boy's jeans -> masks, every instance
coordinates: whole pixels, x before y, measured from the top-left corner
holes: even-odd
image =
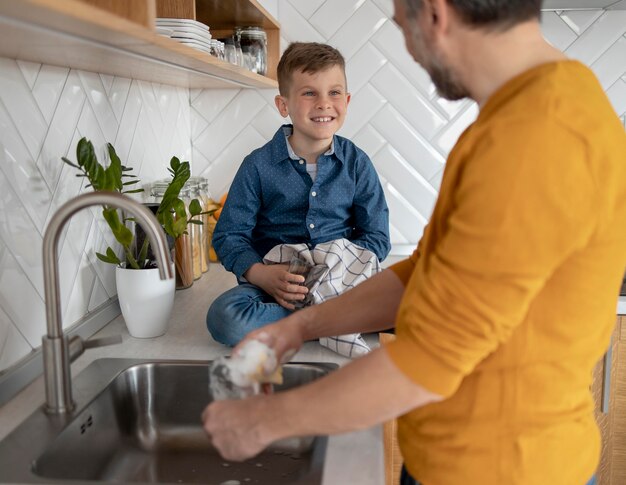
[[[207,327],[214,340],[226,345],[233,346],[240,342],[249,332],[290,315],[291,311],[281,306],[269,295],[255,285],[244,283],[227,291],[216,299],[209,309],[207,316]]]
[[[401,485],[420,485],[420,482],[418,482],[414,479],[412,477],[408,472],[404,466],[403,466],[401,471],[400,484]],[[596,485],[596,480],[594,475],[587,483],[587,485]]]

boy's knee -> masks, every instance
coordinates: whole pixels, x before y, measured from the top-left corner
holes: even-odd
[[[242,340],[245,335],[239,327],[238,320],[234,314],[227,294],[223,294],[215,300],[208,310],[206,321],[208,331],[214,340],[225,345],[234,346]]]
[[[206,317],[206,324],[210,334],[216,342],[233,347],[239,342],[234,334],[232,336],[232,323],[227,316],[224,307],[217,298],[210,307]]]

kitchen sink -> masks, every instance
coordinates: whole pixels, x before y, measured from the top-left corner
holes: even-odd
[[[327,437],[307,437],[285,440],[275,443],[255,458],[242,462],[229,462],[221,458],[204,433],[200,418],[202,410],[211,399],[209,388],[209,362],[185,361],[146,361],[126,359],[98,359],[76,377],[73,384],[77,406],[75,411],[66,416],[47,415],[42,408],[35,412],[0,444],[0,482],[21,483],[71,482],[166,483],[199,483],[221,485],[238,485],[321,484]],[[283,367],[284,384],[274,388],[278,392],[310,382],[337,368],[336,364],[316,363],[291,363]]]

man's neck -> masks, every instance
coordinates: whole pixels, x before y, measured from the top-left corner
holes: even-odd
[[[462,81],[470,92],[472,98],[481,106],[501,87],[515,77],[533,68],[543,64],[565,60],[566,56],[560,51],[549,44],[542,36],[538,22],[534,21],[520,24],[504,32],[486,32],[479,30],[464,30],[458,40],[460,48],[458,52],[457,65],[461,66],[462,71],[458,73]],[[464,58],[464,62],[459,62]]]
[[[316,163],[319,156],[330,149],[332,142],[332,138],[328,140],[312,140],[303,136],[295,130],[289,138],[289,142],[294,152],[299,156],[305,159],[307,163]]]

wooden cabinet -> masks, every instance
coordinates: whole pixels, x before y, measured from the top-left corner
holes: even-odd
[[[280,55],[280,40],[279,25],[275,19],[255,0],[157,0],[157,17],[174,18],[191,18],[210,26],[211,32],[214,38],[224,38],[233,34],[235,27],[241,27],[254,26],[263,28],[267,35],[268,69],[267,77],[277,80],[276,71]]]
[[[278,56],[279,24],[254,0],[170,0],[170,4],[183,8],[187,5],[195,5],[197,19],[216,29],[218,34],[243,24],[263,26],[268,32],[268,42],[270,77],[262,76],[220,60],[176,41],[156,34],[153,20],[159,5],[156,0],[0,0],[0,56],[22,60],[68,67],[106,74],[191,88],[276,88],[275,71]]]
[[[596,404],[595,416],[602,434],[602,452],[601,459],[597,474],[598,485],[620,485],[626,483],[626,316],[619,316],[612,338],[610,349],[594,370],[592,390]]]

